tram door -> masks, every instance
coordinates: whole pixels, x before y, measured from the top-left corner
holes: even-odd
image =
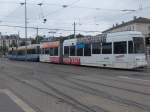
[[[127,51],[128,51],[127,48],[127,41],[122,41],[118,42],[114,42],[113,45],[113,49],[114,59],[113,66],[116,68],[127,68],[128,66],[128,62],[126,62],[130,60],[129,58],[128,60]]]

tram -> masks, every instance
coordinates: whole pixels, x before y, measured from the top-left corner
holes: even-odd
[[[132,69],[141,67],[145,67],[147,64],[145,52],[144,47],[144,38],[142,34],[142,33],[134,31],[124,31],[126,32],[121,32],[105,34],[101,34],[96,36],[89,36],[81,38],[72,39],[64,40],[62,45],[58,41],[54,42],[50,42],[41,44],[41,50],[42,54],[40,54],[40,61],[43,62],[61,63],[65,64],[80,65],[88,66],[105,67],[113,68],[126,69]]]
[[[25,61],[39,61],[40,46],[39,44],[33,44],[31,45],[25,46],[15,47],[9,48],[8,53],[8,58],[12,60]]]
[[[62,55],[62,52],[63,48],[62,50],[63,45],[61,41],[52,41],[50,42],[45,42],[41,43],[40,48],[41,49],[40,60],[41,62],[45,62],[58,63],[56,64],[62,63],[62,57],[61,59]]]

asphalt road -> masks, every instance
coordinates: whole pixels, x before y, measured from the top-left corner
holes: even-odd
[[[134,71],[120,70],[107,69],[86,67],[75,66],[61,65],[45,63],[26,62],[16,61],[12,61],[5,59],[0,59],[0,88],[6,88],[12,92],[18,97],[28,104],[33,109],[37,112],[150,112],[150,73]]]

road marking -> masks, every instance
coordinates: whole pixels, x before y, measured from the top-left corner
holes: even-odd
[[[133,78],[126,76],[118,76],[118,78],[127,79],[133,80],[142,81],[150,82],[150,80],[146,80],[142,79]]]
[[[26,112],[37,112],[34,110],[27,104],[22,100],[15,95],[10,91],[7,89],[0,89],[0,93],[4,93],[10,97],[12,101],[13,100],[19,107],[21,107],[22,110]]]

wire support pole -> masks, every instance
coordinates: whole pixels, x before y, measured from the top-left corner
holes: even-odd
[[[25,53],[26,58],[25,58],[27,61],[27,35],[28,37],[27,30],[27,0],[25,0],[24,7],[25,5],[25,37],[26,41],[25,44],[26,48]]]

